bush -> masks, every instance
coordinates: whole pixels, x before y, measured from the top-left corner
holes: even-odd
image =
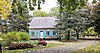
[[[19,33],[17,32],[8,32],[8,33],[1,36],[4,40],[2,43],[3,46],[8,46],[11,42],[15,42],[20,41],[21,38]]]
[[[34,45],[35,42],[31,41],[21,41],[17,42],[18,44],[22,43],[26,43]]]
[[[0,37],[3,35],[4,35],[6,34],[2,33],[1,32]]]
[[[67,40],[67,36],[63,35],[64,36],[60,37],[62,42],[65,42]]]
[[[38,45],[41,45],[46,46],[48,44],[44,41],[40,41],[39,40]]]
[[[28,33],[24,32],[20,32],[21,41],[22,40],[26,41],[31,39],[30,38],[30,37]]]
[[[20,41],[21,38],[19,33],[17,32],[9,32],[1,37],[4,38],[2,39],[9,41]]]
[[[30,35],[29,37],[28,33],[24,32],[7,32],[9,33],[0,35],[4,40],[2,43],[3,46],[9,46],[11,42],[18,42],[22,40],[23,40],[25,41],[30,40]]]

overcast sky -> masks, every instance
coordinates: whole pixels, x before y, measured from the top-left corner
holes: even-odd
[[[47,12],[49,12],[52,7],[56,7],[57,5],[57,0],[45,0],[45,2],[42,6],[41,4],[42,10],[43,10]]]

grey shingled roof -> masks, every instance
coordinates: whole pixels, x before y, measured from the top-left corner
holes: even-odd
[[[59,20],[54,17],[33,17],[31,22],[29,28],[55,28],[56,23],[57,24],[56,20]]]

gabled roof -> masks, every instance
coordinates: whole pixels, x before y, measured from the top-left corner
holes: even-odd
[[[56,23],[57,24],[56,20],[59,20],[57,18],[53,17],[33,17],[31,22],[29,28],[55,28]]]

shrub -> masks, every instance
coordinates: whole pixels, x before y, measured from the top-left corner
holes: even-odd
[[[9,32],[1,37],[4,38],[2,39],[9,41],[20,41],[21,38],[19,33],[17,32]]]
[[[40,41],[39,40],[38,45],[41,45],[46,46],[48,44],[44,41]]]
[[[22,43],[26,43],[34,45],[34,42],[32,41],[21,41],[17,42],[18,44]]]
[[[67,36],[63,35],[61,38],[61,41],[64,42],[67,40]]]
[[[38,43],[40,42],[36,41],[35,40],[34,45],[38,45]]]
[[[26,41],[31,39],[30,38],[30,37],[28,33],[24,32],[20,32],[21,41],[22,40]]]
[[[8,32],[8,33],[1,36],[4,40],[2,43],[3,46],[8,46],[11,42],[15,42],[16,40],[16,42],[19,41],[20,41],[21,37],[20,39],[20,34],[17,32]]]
[[[4,35],[6,34],[2,33],[1,32],[0,37],[3,35]]]
[[[30,40],[30,35],[29,37],[28,33],[24,32],[9,32],[6,34],[2,34],[1,36],[4,40],[2,43],[3,46],[7,46],[10,45],[11,42],[18,42],[22,40],[26,41],[29,40]]]

